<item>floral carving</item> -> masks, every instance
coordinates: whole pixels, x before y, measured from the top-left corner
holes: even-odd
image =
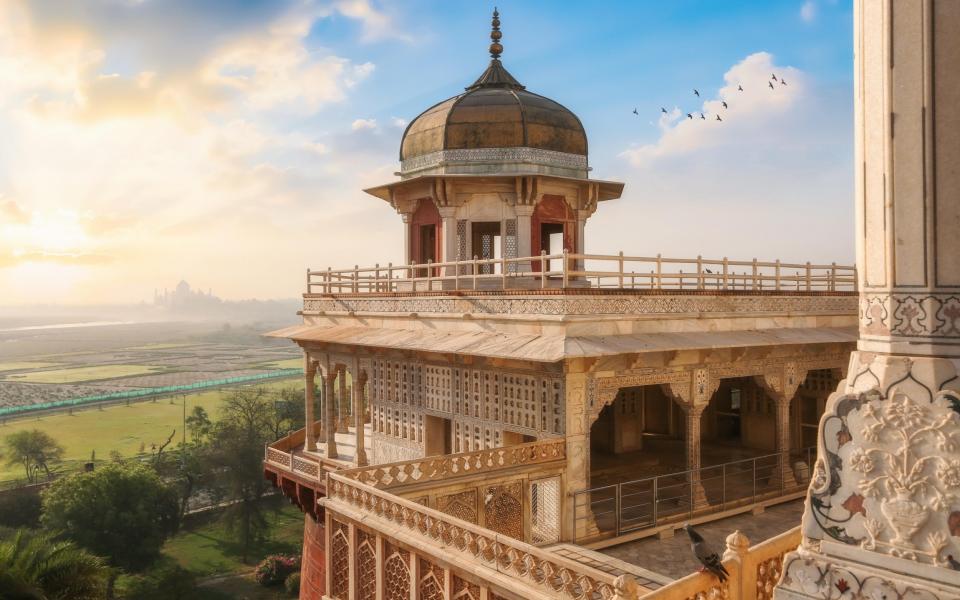
[[[884,549],[891,554],[916,560],[920,554],[935,562],[940,562],[939,554],[946,545],[946,536],[939,532],[930,533],[925,540],[915,540],[916,534],[936,512],[944,512],[959,499],[951,490],[960,486],[960,460],[923,450],[931,445],[943,453],[953,452],[957,446],[960,429],[956,413],[935,403],[920,403],[895,390],[887,401],[866,402],[860,410],[863,444],[849,455],[850,469],[867,476],[857,484],[863,495],[878,502],[881,515],[871,514],[864,523],[869,537],[861,544],[869,550]]]

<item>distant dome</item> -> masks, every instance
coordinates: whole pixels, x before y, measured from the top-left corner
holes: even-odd
[[[585,177],[587,169],[587,136],[582,124],[574,113],[555,101],[528,91],[504,68],[498,56],[502,50],[498,16],[495,12],[491,49],[492,59],[488,68],[465,92],[436,104],[411,121],[402,138],[400,153],[402,175],[411,176],[426,171],[452,173],[484,173],[497,171],[532,172],[569,171],[556,174]]]

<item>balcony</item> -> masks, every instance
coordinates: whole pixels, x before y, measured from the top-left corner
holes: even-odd
[[[856,294],[857,288],[856,267],[835,264],[789,263],[779,261],[739,261],[726,259],[647,257],[616,255],[563,253],[516,258],[478,259],[404,265],[387,264],[345,269],[307,270],[306,295],[401,294],[415,292],[447,292],[465,290],[586,290],[590,292],[623,291],[654,293],[743,294]]]

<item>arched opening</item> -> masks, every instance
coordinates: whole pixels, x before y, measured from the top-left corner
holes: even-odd
[[[536,206],[531,219],[531,248],[534,254],[542,252],[549,254],[560,254],[565,249],[571,252],[575,250],[576,220],[574,212],[562,196],[550,195],[545,195]],[[533,270],[539,272],[540,264],[534,260]],[[559,265],[549,265],[546,270],[554,270]]]
[[[417,209],[414,213],[409,224],[410,230],[410,255],[413,262],[419,264],[430,262],[437,262],[441,252],[441,219],[438,209],[432,201],[425,199],[420,201]],[[422,269],[422,273],[418,272],[416,276],[427,276],[426,270]]]
[[[682,409],[656,385],[621,388],[614,401],[603,408],[591,427],[590,436],[591,451],[590,462],[590,476],[591,486],[607,485],[685,469],[684,441],[684,418]]]

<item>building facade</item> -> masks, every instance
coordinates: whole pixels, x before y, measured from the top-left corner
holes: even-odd
[[[590,215],[621,196],[624,184],[590,178],[586,132],[574,112],[528,90],[503,67],[499,17],[494,13],[489,67],[465,92],[429,108],[410,123],[401,142],[399,180],[367,190],[400,215],[405,234],[405,263],[308,272],[301,324],[272,334],[297,342],[305,354],[307,428],[266,448],[266,476],[306,513],[302,598],[629,598],[669,583],[653,574],[613,573],[557,553],[556,547],[672,529],[687,520],[702,521],[803,495],[811,475],[817,431],[829,394],[846,374],[857,325],[856,273],[853,267],[772,261],[587,254],[585,243]]]

